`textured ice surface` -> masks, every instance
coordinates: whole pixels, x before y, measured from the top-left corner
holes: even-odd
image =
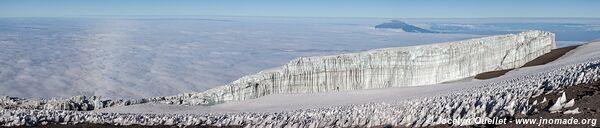
[[[46,123],[62,123],[66,124],[81,123],[104,123],[125,125],[130,124],[155,125],[209,125],[213,126],[242,125],[250,127],[266,127],[270,126],[295,127],[342,127],[391,125],[424,126],[435,125],[439,119],[464,119],[478,117],[501,117],[510,116],[516,113],[525,113],[533,111],[533,107],[527,99],[546,93],[559,90],[577,84],[600,80],[600,53],[597,49],[600,45],[600,41],[579,47],[571,52],[555,61],[545,65],[524,68],[512,71],[503,76],[488,80],[459,83],[469,88],[450,89],[443,92],[427,92],[419,96],[388,102],[370,102],[359,104],[352,104],[330,107],[304,109],[300,106],[296,106],[297,110],[277,112],[246,112],[224,113],[176,114],[135,114],[45,110],[16,110],[0,109],[0,121],[5,126],[28,125],[34,125]],[[167,113],[178,110],[157,109],[154,111],[163,111]],[[287,99],[288,102],[293,102],[293,99]],[[128,108],[133,111],[138,108]],[[453,124],[457,125],[468,125],[466,124]],[[403,94],[396,94],[403,97]]]
[[[424,34],[397,32],[373,29],[374,25],[386,21],[386,19],[322,18],[279,18],[257,17],[193,17],[189,18],[94,18],[86,19],[64,18],[0,18],[0,96],[15,96],[27,98],[71,97],[77,95],[94,95],[106,98],[138,98],[156,96],[174,95],[184,92],[197,92],[226,84],[242,76],[255,73],[261,70],[284,64],[294,58],[305,56],[327,55],[361,51],[377,48],[404,46],[465,39],[480,36],[459,34]]]

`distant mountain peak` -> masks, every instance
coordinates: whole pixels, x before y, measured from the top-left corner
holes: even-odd
[[[375,26],[375,28],[379,28],[396,29],[401,29],[406,32],[423,33],[439,33],[434,31],[433,31],[417,27],[398,20],[390,20],[390,22],[383,23]]]

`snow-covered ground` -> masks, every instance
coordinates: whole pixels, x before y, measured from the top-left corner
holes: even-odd
[[[194,114],[220,112],[269,112],[292,111],[290,110],[330,107],[343,105],[360,104],[375,102],[391,102],[399,100],[416,98],[429,96],[440,93],[446,92],[449,90],[457,90],[480,85],[482,81],[472,79],[468,79],[468,85],[465,80],[460,82],[422,86],[397,87],[377,89],[370,89],[350,91],[329,93],[295,94],[279,94],[269,95],[255,99],[219,104],[211,106],[188,106],[154,103],[142,104],[127,106],[114,107],[96,110],[98,112],[131,113],[143,113],[166,114],[172,113],[185,114],[196,113]]]

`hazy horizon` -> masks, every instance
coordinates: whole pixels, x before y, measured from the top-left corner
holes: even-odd
[[[513,0],[493,1],[479,1],[473,0],[455,1],[433,0],[409,1],[384,0],[378,1],[348,0],[301,0],[284,1],[270,0],[255,0],[251,1],[235,0],[222,1],[194,0],[163,1],[151,0],[110,0],[96,1],[58,0],[49,1],[37,0],[1,0],[0,5],[0,17],[67,17],[90,16],[104,16],[161,15],[170,16],[193,15],[216,16],[254,16],[277,17],[353,17],[376,18],[488,18],[517,17],[563,17],[600,18],[600,14],[593,12],[600,12],[596,5],[600,5],[600,1],[583,0],[557,1],[530,0],[526,1]]]

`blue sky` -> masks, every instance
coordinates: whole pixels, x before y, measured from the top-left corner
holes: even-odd
[[[0,17],[67,17],[109,15],[214,15],[237,16],[279,16],[302,17],[374,17],[421,18],[466,18],[489,17],[589,17],[600,18],[600,0],[0,0]]]

